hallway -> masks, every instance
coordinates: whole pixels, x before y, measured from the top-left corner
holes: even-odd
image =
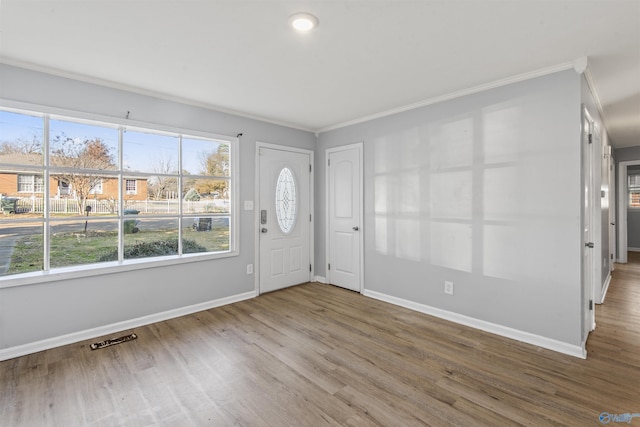
[[[604,394],[610,385],[635,384],[638,398],[635,407],[623,408],[602,408],[602,410],[612,413],[618,411],[636,413],[640,412],[640,252],[628,252],[628,264],[616,264],[604,303],[596,306],[596,328],[591,334],[587,342],[588,359],[585,366],[586,370],[599,369],[604,366],[615,367],[615,371],[611,369],[608,380],[601,390]]]

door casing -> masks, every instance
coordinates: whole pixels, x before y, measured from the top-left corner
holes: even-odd
[[[584,312],[583,319],[583,346],[586,345],[586,341],[590,332],[595,329],[595,311],[593,305],[595,301],[595,272],[594,263],[596,258],[595,252],[601,250],[600,237],[595,232],[596,208],[594,173],[594,143],[590,142],[590,136],[594,131],[594,122],[586,109],[583,107],[581,140],[582,160],[583,212],[582,229],[582,280],[583,308]],[[589,242],[596,247],[589,248],[585,247]]]
[[[616,226],[618,234],[617,239],[618,248],[617,259],[617,263],[627,263],[628,239],[628,226],[627,222],[628,196],[628,166],[640,165],[640,160],[635,160],[631,161],[625,161],[619,162],[617,171],[618,175],[618,183],[617,187],[618,199],[618,207],[617,211],[618,219],[616,222]]]

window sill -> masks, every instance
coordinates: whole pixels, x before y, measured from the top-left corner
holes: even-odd
[[[123,261],[122,263],[114,262],[59,268],[46,272],[33,272],[0,277],[0,289],[31,285],[103,275],[117,274],[130,271],[161,267],[197,262],[201,262],[238,256],[240,252],[234,251],[204,255],[192,254],[188,254],[180,256],[159,257],[153,260],[145,259],[136,259]]]

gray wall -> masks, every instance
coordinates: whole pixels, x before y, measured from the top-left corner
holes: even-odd
[[[240,294],[254,290],[254,275],[246,275],[246,265],[254,262],[254,212],[240,210],[239,237],[240,255],[236,257],[168,266],[37,284],[0,288],[0,350],[133,319],[169,310]],[[0,64],[0,98],[119,118],[123,118],[129,110],[131,120],[233,136],[242,131],[240,142],[240,200],[254,200],[254,164],[256,140],[310,149],[314,149],[316,138],[312,133],[301,131],[178,103]]]
[[[639,145],[637,146],[621,148],[614,150],[614,155],[616,163],[617,164],[624,161],[631,161],[640,160],[640,141],[638,141]]]
[[[635,249],[640,249],[640,212],[636,210],[630,210],[630,208],[627,212],[627,231],[628,239],[627,244],[628,248]]]
[[[325,152],[327,148],[364,141],[365,281],[366,289],[574,345],[581,345],[581,168],[580,125],[581,77],[569,70],[320,134],[316,157],[316,274],[325,274]],[[444,280],[454,281],[455,296],[444,295]]]

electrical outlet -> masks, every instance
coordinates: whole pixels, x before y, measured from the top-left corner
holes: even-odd
[[[244,210],[253,210],[253,201],[244,201]]]
[[[454,291],[454,286],[453,282],[449,281],[445,281],[444,290],[445,294],[453,295]]]
[[[253,274],[253,264],[247,264],[246,270],[248,275]]]

